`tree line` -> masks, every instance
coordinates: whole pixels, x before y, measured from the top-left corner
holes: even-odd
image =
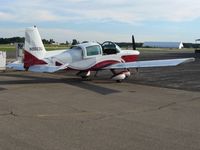
[[[4,44],[19,43],[24,43],[25,39],[24,37],[13,37],[9,38],[0,38],[0,44]],[[56,42],[52,39],[48,40],[45,39],[42,39],[43,43],[46,44],[51,44]]]
[[[25,39],[24,37],[14,37],[10,38],[0,38],[0,44],[4,44],[17,43],[23,43]]]
[[[19,43],[24,43],[25,42],[25,38],[23,37],[12,37],[10,38],[0,38],[0,44],[4,44]],[[52,44],[56,42],[52,39],[46,40],[48,39],[42,39],[43,44]],[[71,43],[67,41],[64,43],[61,44],[69,45],[71,44],[74,45],[80,43],[75,39],[73,39]]]

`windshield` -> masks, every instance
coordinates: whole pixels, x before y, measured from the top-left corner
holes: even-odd
[[[116,49],[118,53],[119,51],[120,53],[121,49],[116,43]]]
[[[93,45],[95,46],[90,46],[86,47],[87,56],[90,56],[97,55],[101,54],[101,47],[98,45]]]

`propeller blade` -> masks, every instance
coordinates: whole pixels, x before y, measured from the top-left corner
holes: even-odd
[[[136,45],[134,35],[132,35],[132,46],[133,50],[136,50]]]

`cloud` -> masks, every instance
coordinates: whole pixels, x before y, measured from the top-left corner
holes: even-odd
[[[126,0],[89,0],[60,0],[56,1],[38,0],[30,1],[20,0],[16,0],[13,2],[4,2],[2,8],[0,8],[0,17],[6,20],[12,20],[13,18],[17,18],[17,21],[31,22],[38,21],[38,22],[45,21],[67,21],[74,20],[78,21],[87,20],[91,21],[92,20],[99,21],[101,22],[107,20],[133,24],[134,23],[152,20],[172,21],[172,22],[193,20],[200,17],[200,11],[199,7],[200,5],[200,1],[196,0],[191,1],[189,0],[169,0],[165,1],[161,0],[142,0],[138,1]],[[10,11],[10,13],[4,12],[4,10]]]
[[[19,17],[22,18],[18,21],[25,22],[35,22],[33,21],[39,22],[43,22],[48,21],[46,22],[51,21],[58,21],[62,19],[62,17],[57,15],[56,15],[50,11],[46,10],[37,10],[33,12],[29,12],[29,15],[25,15],[27,16],[25,18]],[[30,17],[31,16],[33,17]]]
[[[108,19],[121,22],[128,23],[147,21],[151,20],[154,21],[162,20],[163,21],[172,21],[172,22],[193,20],[199,18],[200,16],[200,11],[199,7],[200,5],[200,1],[196,0],[191,1],[189,0],[175,0],[177,1],[171,0],[164,1],[162,0],[142,0],[138,1],[124,0],[108,0],[110,1],[104,0],[99,1],[95,0],[85,0],[80,3],[80,5],[73,5],[73,8],[66,7],[66,10],[73,10],[75,15],[77,14],[83,18],[89,19],[104,20]]]
[[[95,41],[102,42],[108,40],[119,42],[124,41],[130,41],[130,39],[129,35],[123,34],[114,33],[116,34],[110,34],[105,32],[91,31],[81,31],[65,29],[51,28],[38,28],[40,34],[42,39],[48,39],[52,38],[57,42],[64,42],[68,41],[70,42],[73,40],[71,39],[76,39],[81,42],[84,41]],[[18,36],[23,37],[24,37],[25,33],[25,29],[23,28],[0,28],[0,30],[1,36],[5,38]]]
[[[179,0],[173,1],[175,0],[169,0],[165,1],[159,0],[150,1],[146,0],[142,0],[135,4],[136,8],[135,7],[135,12],[138,12],[139,17],[143,19],[141,20],[158,20],[165,21],[178,22],[192,20],[196,19],[200,17],[200,8],[199,10],[200,1],[196,0],[191,1],[187,0]],[[144,7],[141,6],[143,5]]]
[[[0,19],[1,21],[12,20],[14,18],[12,14],[4,12],[1,12],[0,10]]]
[[[20,28],[0,28],[0,38],[3,38],[1,37],[6,38],[14,37],[18,36],[23,37],[25,33],[24,31],[26,31],[24,29]]]
[[[31,1],[23,0],[18,0],[8,1],[4,0],[1,2],[0,13],[0,26],[5,27],[8,25],[14,29],[18,30],[16,26],[25,28],[30,25],[40,25],[44,29],[40,29],[43,34],[47,35],[44,28],[48,28],[46,31],[53,34],[45,37],[50,37],[55,36],[55,40],[62,41],[62,42],[68,37],[81,38],[77,40],[97,40],[102,41],[106,39],[116,41],[129,41],[130,32],[139,33],[138,40],[141,41],[152,39],[153,35],[155,40],[163,37],[169,39],[180,39],[184,36],[188,37],[189,31],[188,25],[194,27],[194,24],[197,24],[192,34],[199,36],[198,26],[200,15],[200,0],[166,0],[134,0],[82,0],[59,0],[55,1],[43,0],[35,0]],[[167,36],[169,34],[173,34],[176,33],[177,37]],[[6,31],[10,34],[9,30],[4,30],[1,34]],[[71,30],[62,29],[67,27]],[[161,37],[162,33],[166,34]],[[117,32],[123,33],[122,35],[118,33]],[[61,29],[56,29],[60,27]]]
[[[81,31],[65,29],[50,28],[48,29],[44,28],[40,28],[38,29],[40,33],[42,38],[46,38],[47,39],[50,37],[54,39],[59,42],[66,42],[66,40],[68,41],[72,41],[72,39],[76,39],[81,42],[84,41],[95,41],[102,42],[108,40],[119,42],[122,41],[130,41],[130,37],[128,35],[124,34],[117,34],[119,33],[110,34],[106,32],[90,31]]]

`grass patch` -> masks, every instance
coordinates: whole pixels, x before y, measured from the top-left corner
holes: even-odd
[[[69,46],[65,45],[53,45],[47,44],[46,46],[45,44],[45,49],[49,51],[52,50],[58,50],[65,49],[69,49]],[[5,44],[0,44],[0,51],[15,51],[16,50],[15,45]]]
[[[52,45],[48,44],[46,45],[45,43],[45,46],[44,44],[45,48],[47,51],[56,50],[69,49],[69,46],[65,45]]]
[[[11,51],[15,50],[15,45],[5,44],[0,44],[0,51]]]

